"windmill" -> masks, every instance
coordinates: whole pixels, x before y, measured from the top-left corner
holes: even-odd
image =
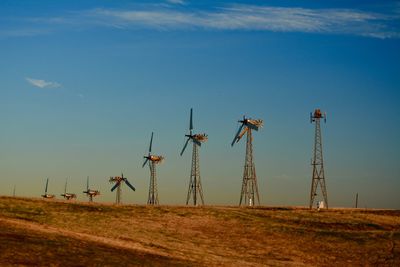
[[[61,196],[62,196],[67,200],[73,199],[77,197],[76,194],[72,193],[67,193],[67,185],[68,177],[66,180],[64,194],[61,194]]]
[[[115,183],[115,185],[111,188],[111,192],[112,192],[116,189],[117,189],[116,196],[116,204],[120,204],[121,198],[121,187],[123,183],[127,184],[134,192],[135,190],[135,189],[129,182],[126,177],[123,176],[123,172],[121,175],[122,176],[110,177],[109,182],[111,183]]]
[[[198,205],[197,199],[199,195],[201,200],[202,205],[204,205],[204,201],[202,187],[200,177],[199,154],[199,148],[204,141],[205,143],[208,139],[208,137],[205,133],[201,134],[192,134],[193,126],[193,109],[190,110],[190,115],[189,134],[186,134],[187,139],[182,150],[180,154],[182,156],[189,142],[192,141],[193,145],[192,157],[191,172],[189,187],[187,197],[186,205],[188,205],[190,199],[193,198],[193,203],[195,206]]]
[[[310,113],[310,123],[315,123],[314,144],[313,157],[311,165],[313,166],[311,187],[309,208],[312,209],[314,202],[315,198],[317,195],[317,189],[319,185],[321,190],[323,199],[326,203],[320,202],[318,202],[318,208],[322,203],[322,207],[326,206],[328,209],[328,199],[326,186],[325,182],[324,165],[322,149],[322,136],[320,124],[320,120],[323,119],[326,124],[326,112],[322,113],[320,109],[315,109],[314,113]]]
[[[252,130],[258,131],[263,125],[263,121],[259,119],[255,120],[243,116],[243,120],[237,121],[241,124],[231,144],[231,146],[240,141],[244,134],[248,133],[247,134],[246,153],[244,169],[242,186],[240,199],[239,206],[241,206],[244,198],[244,205],[252,206],[256,204],[254,199],[257,198],[258,205],[260,204],[256,173],[254,164],[253,159],[252,134]]]
[[[100,195],[100,191],[96,190],[89,189],[89,175],[87,178],[87,187],[86,191],[83,191],[83,193],[85,193],[89,198],[89,202],[93,202],[93,197],[98,196],[96,195]]]
[[[47,193],[48,187],[49,178],[47,178],[46,184],[45,191],[44,195],[40,195],[44,198],[47,199],[51,199],[55,197],[55,195],[51,194],[49,194]]]
[[[156,164],[157,164],[161,163],[164,159],[164,157],[160,155],[152,155],[151,153],[152,149],[153,133],[152,131],[151,137],[148,154],[147,156],[144,156],[145,160],[142,166],[143,168],[147,163],[149,164],[150,172],[150,182],[149,189],[148,200],[147,204],[154,205],[158,205],[159,203],[157,186],[156,171]]]

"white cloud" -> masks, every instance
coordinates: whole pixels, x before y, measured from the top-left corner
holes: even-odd
[[[182,5],[186,3],[185,2],[184,0],[167,0],[167,2],[174,4],[178,4]]]
[[[25,78],[30,84],[36,87],[43,88],[56,88],[61,87],[61,84],[60,84],[56,82],[51,82],[39,79],[37,79],[27,78],[29,77]]]
[[[399,8],[388,7],[380,8],[380,12],[376,12],[354,9],[321,8],[283,7],[256,5],[226,5],[222,7],[213,7],[209,9],[182,6],[154,4],[135,5],[128,9],[111,9],[101,8],[67,13],[63,16],[29,18],[25,18],[25,23],[29,25],[29,29],[19,29],[15,28],[9,32],[0,30],[0,36],[8,36],[31,35],[56,32],[62,30],[87,30],[91,28],[111,27],[123,30],[137,29],[176,30],[184,29],[189,30],[256,31],[321,33],[326,34],[343,34],[363,36],[371,38],[400,38],[400,29],[398,25],[400,18]],[[167,2],[178,4],[187,4],[182,0],[171,0]]]
[[[183,29],[230,30],[247,30],[285,32],[333,33],[338,34],[349,34],[365,36],[376,38],[400,38],[400,32],[398,28],[390,26],[393,21],[400,19],[399,15],[390,15],[350,9],[313,9],[289,7],[276,7],[245,5],[234,5],[210,11],[198,10],[193,11],[181,10],[176,10],[169,8],[159,8],[130,10],[98,9],[91,10],[87,14],[103,25],[125,29],[143,27],[168,30]]]

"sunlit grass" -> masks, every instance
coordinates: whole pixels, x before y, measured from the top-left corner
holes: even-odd
[[[202,265],[274,265],[331,265],[334,261],[338,265],[361,264],[374,265],[378,264],[399,265],[400,231],[400,211],[334,209],[318,212],[300,208],[243,208],[208,206],[204,207],[124,205],[118,206],[94,203],[65,202],[2,197],[0,201],[0,219],[5,218],[66,231],[62,237],[56,237],[58,243],[70,233],[84,234],[117,242],[128,249],[167,257],[171,261]],[[45,237],[38,246],[51,246],[52,238]],[[87,245],[82,243],[82,251],[88,251]],[[105,241],[101,246],[108,247]],[[79,250],[79,246],[70,249]],[[370,254],[374,256],[365,257]]]

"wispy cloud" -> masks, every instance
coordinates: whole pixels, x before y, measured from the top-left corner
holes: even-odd
[[[98,8],[77,12],[71,12],[64,16],[51,17],[29,18],[30,27],[37,25],[41,32],[48,27],[53,32],[58,26],[58,30],[72,29],[83,30],[99,27],[110,27],[125,30],[139,29],[172,30],[193,30],[248,31],[297,32],[332,34],[343,34],[363,36],[375,38],[400,38],[400,29],[399,25],[400,17],[399,9],[391,8],[381,9],[377,12],[354,9],[335,9],[331,8],[317,9],[298,7],[282,7],[255,5],[231,5],[209,9],[202,9],[184,6],[148,4],[150,5],[138,5],[128,9],[114,9]],[[169,0],[170,3],[181,4],[186,2],[180,0]],[[27,33],[32,34],[33,30]]]
[[[178,4],[182,5],[186,3],[185,2],[184,0],[167,0],[167,2],[174,4]]]
[[[39,88],[56,88],[61,87],[61,84],[60,84],[56,82],[52,82],[39,79],[35,79],[26,77],[25,79],[32,85]]]
[[[348,34],[365,36],[377,38],[400,38],[400,29],[392,25],[400,19],[400,15],[395,13],[391,14],[378,13],[348,9],[313,9],[289,7],[274,7],[247,5],[235,5],[221,8],[210,11],[199,10],[195,11],[179,10],[164,8],[137,10],[96,9],[89,11],[87,15],[97,19],[104,25],[121,28],[147,27],[157,29],[170,30],[181,29],[230,30],[289,32]]]

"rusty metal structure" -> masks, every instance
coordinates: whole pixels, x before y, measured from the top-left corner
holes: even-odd
[[[51,199],[55,197],[56,196],[52,194],[48,194],[48,188],[49,178],[47,178],[46,183],[45,189],[45,193],[42,195],[41,196],[46,199]]]
[[[322,136],[320,122],[322,118],[326,124],[326,113],[322,113],[320,109],[315,109],[314,113],[310,113],[310,123],[315,123],[315,132],[314,143],[313,158],[311,164],[313,168],[312,173],[312,180],[311,187],[309,208],[312,209],[317,193],[318,186],[320,186],[325,207],[328,208],[328,199],[326,185],[325,181],[324,166],[323,158],[322,141]]]
[[[193,205],[196,206],[200,204],[201,201],[201,205],[204,205],[204,200],[202,187],[200,175],[199,152],[199,148],[201,147],[201,143],[207,142],[208,137],[205,133],[201,134],[193,134],[193,109],[191,109],[190,113],[189,134],[186,134],[187,139],[182,150],[180,154],[182,156],[189,142],[192,141],[193,145],[191,171],[189,186],[187,195],[186,204],[187,206],[192,199],[193,201]]]
[[[148,154],[147,156],[144,156],[145,160],[142,166],[143,167],[148,163],[150,171],[150,183],[149,188],[148,199],[147,204],[152,205],[158,205],[159,203],[158,193],[157,186],[156,169],[156,165],[164,161],[164,157],[160,155],[152,155],[151,153],[152,149],[153,137],[153,133],[152,131],[151,137]]]
[[[85,193],[89,198],[89,202],[93,202],[93,197],[95,197],[99,195],[100,195],[100,191],[91,189],[89,187],[89,175],[87,178],[87,187],[86,191],[83,191],[83,193]]]
[[[126,177],[123,176],[123,172],[121,175],[121,176],[110,177],[109,180],[110,183],[115,183],[115,185],[111,188],[111,192],[112,192],[116,189],[117,189],[116,194],[116,204],[120,204],[121,203],[121,199],[122,189],[121,187],[124,182],[130,188],[134,191],[135,191],[135,189],[133,185],[128,181]]]
[[[243,120],[237,121],[241,124],[231,144],[231,146],[240,141],[244,134],[247,134],[246,151],[245,161],[241,193],[240,197],[239,206],[245,205],[246,206],[252,206],[260,204],[259,195],[255,165],[253,159],[253,147],[252,143],[253,139],[252,134],[252,130],[258,131],[263,125],[263,121],[259,119],[255,120],[243,116]]]
[[[66,180],[64,193],[60,195],[62,196],[67,200],[75,199],[77,197],[76,194],[72,193],[67,193],[67,187],[68,177]]]

